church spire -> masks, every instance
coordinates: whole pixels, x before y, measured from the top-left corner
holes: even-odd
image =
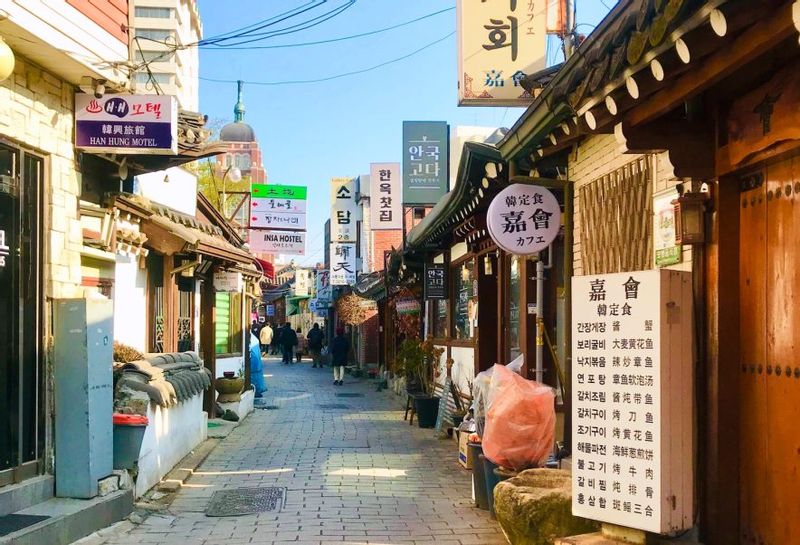
[[[234,122],[243,122],[245,110],[243,99],[243,91],[244,83],[241,79],[237,81],[238,89],[238,97],[237,102],[234,108]]]

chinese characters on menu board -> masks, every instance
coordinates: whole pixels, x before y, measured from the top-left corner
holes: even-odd
[[[654,532],[669,531],[685,523],[673,521],[673,508],[665,508],[665,498],[675,495],[675,479],[686,478],[669,472],[678,463],[691,464],[691,448],[680,454],[675,451],[684,441],[691,446],[691,433],[683,436],[665,433],[686,414],[666,414],[666,410],[691,412],[691,375],[682,377],[681,372],[691,367],[691,354],[680,348],[680,343],[665,342],[664,334],[678,330],[689,337],[682,340],[691,345],[690,293],[686,273],[654,270],[578,277],[573,277],[573,514],[583,517]],[[675,401],[675,379],[685,380],[690,397],[681,404]],[[677,490],[679,506],[687,504],[679,483]]]

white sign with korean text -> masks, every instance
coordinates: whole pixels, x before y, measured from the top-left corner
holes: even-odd
[[[249,230],[249,247],[252,252],[261,253],[295,255],[305,255],[306,232],[302,231],[295,232],[291,231],[255,230]]]
[[[572,512],[577,516],[657,533],[680,531],[692,526],[694,505],[693,442],[693,337],[691,273],[663,270],[645,271],[583,276],[572,278],[573,317],[572,416],[573,473]]]
[[[370,225],[372,230],[381,230],[402,229],[402,188],[399,163],[372,163],[370,170],[370,195],[371,221]]]
[[[299,269],[295,271],[295,284],[294,288],[295,296],[308,296],[310,287],[310,271],[305,269]]]
[[[502,106],[528,106],[533,98],[519,83],[522,78],[546,68],[546,7],[549,0],[457,0],[458,57],[459,65],[459,105]]]
[[[491,239],[505,251],[515,255],[531,255],[546,249],[557,237],[561,224],[561,209],[557,199],[549,190],[543,187],[523,184],[513,184],[501,191],[490,203],[487,213],[487,226]]]
[[[657,267],[679,264],[682,260],[682,245],[675,243],[676,230],[675,215],[675,205],[671,202],[677,198],[675,189],[670,189],[666,193],[654,195],[653,203],[654,223],[653,239],[654,253],[654,262]]]
[[[349,243],[342,243],[332,242],[330,246],[330,285],[334,286],[339,285],[351,285],[355,283],[356,279],[356,249],[355,244]]]
[[[250,227],[301,230],[306,230],[306,213],[299,213],[275,211],[259,211],[251,210]]]
[[[243,278],[241,272],[229,271],[219,271],[214,273],[213,281],[214,287],[217,292],[222,292],[237,293],[242,291],[243,287]]]
[[[333,178],[331,182],[331,242],[357,242],[357,224],[360,219],[360,208],[356,200],[356,180],[349,178]]]
[[[264,198],[251,198],[251,209],[255,212],[284,212],[300,214],[306,214],[307,200]]]

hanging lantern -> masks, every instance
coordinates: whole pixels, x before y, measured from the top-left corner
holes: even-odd
[[[705,221],[706,202],[711,198],[708,192],[690,192],[684,193],[679,190],[680,196],[672,202],[675,214],[675,241],[676,245],[687,244],[702,244],[706,242]]]
[[[5,80],[12,75],[15,65],[15,58],[12,50],[0,36],[0,81]]]

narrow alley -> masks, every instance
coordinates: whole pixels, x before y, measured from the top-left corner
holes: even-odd
[[[269,409],[258,409],[221,442],[179,492],[168,513],[153,517],[129,532],[92,543],[123,545],[132,543],[225,545],[287,543],[320,544],[437,543],[483,544],[506,543],[496,522],[489,518],[488,512],[473,507],[470,498],[470,472],[458,466],[454,442],[437,438],[434,430],[417,428],[404,421],[400,398],[388,391],[377,393],[373,380],[346,378],[343,387],[333,387],[330,369],[314,369],[306,362],[288,367],[271,358],[265,366],[269,391],[264,395]],[[214,491],[241,487],[285,487],[285,506],[278,512],[228,517],[208,517],[204,514]]]

